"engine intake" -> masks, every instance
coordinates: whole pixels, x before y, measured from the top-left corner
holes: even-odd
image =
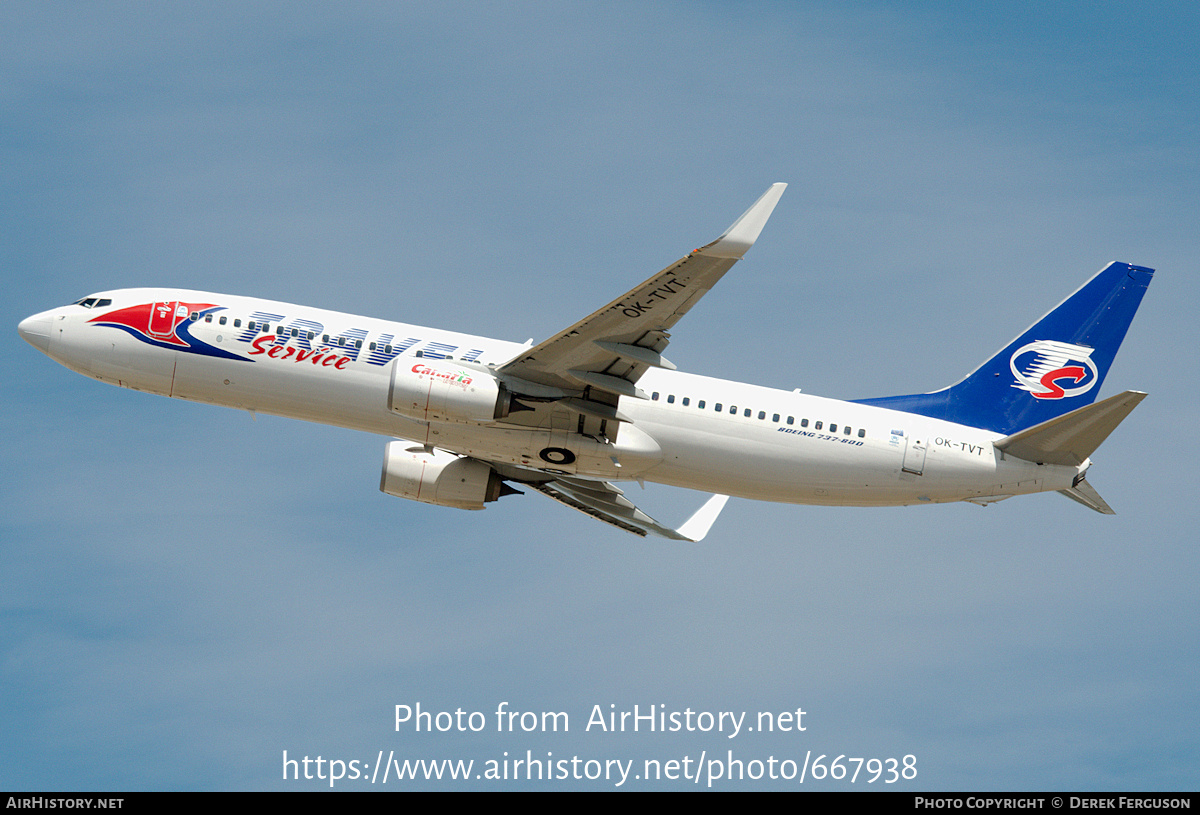
[[[393,441],[386,445],[380,489],[387,494],[431,504],[474,510],[482,510],[485,503],[494,501],[513,490],[506,490],[501,478],[489,465],[473,459],[460,457],[448,452],[405,449],[409,442]]]

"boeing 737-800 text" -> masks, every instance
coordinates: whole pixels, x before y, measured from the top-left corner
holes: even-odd
[[[876,506],[965,501],[986,504],[1021,494],[1056,490],[1101,513],[1113,512],[1085,479],[1092,453],[1146,394],[1131,391],[1094,401],[1154,271],[1113,262],[961,382],[933,393],[844,401],[682,373],[663,357],[673,326],[753,245],[786,186],[776,183],[722,235],[541,344],[520,344],[259,299],[174,289],[125,289],[98,293],[21,321],[19,335],[55,360],[94,379],[152,393],[358,429],[395,438],[385,446],[381,489],[390,495],[472,510],[524,486],[635,534],[699,541],[707,532],[729,496],[803,504]],[[660,524],[633,505],[614,481],[656,482],[716,493],[677,530]]]

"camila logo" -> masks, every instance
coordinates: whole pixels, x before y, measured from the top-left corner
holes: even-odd
[[[458,369],[451,371],[418,363],[411,368],[412,373],[423,375],[442,380],[446,383],[460,386],[465,389],[473,381],[471,376],[466,370]]]
[[[1010,368],[1016,380],[1012,386],[1029,392],[1035,398],[1053,400],[1077,396],[1091,390],[1100,377],[1096,364],[1089,358],[1095,349],[1089,347],[1056,341],[1039,340],[1019,348],[1010,359]]]

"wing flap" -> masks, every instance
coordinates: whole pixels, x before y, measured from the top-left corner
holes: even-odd
[[[674,540],[698,542],[705,537],[726,503],[728,496],[714,495],[682,525],[677,530],[664,526],[639,509],[615,486],[607,482],[595,482],[571,478],[560,478],[551,481],[526,484],[530,487],[557,501],[610,525],[643,537],[654,535]]]

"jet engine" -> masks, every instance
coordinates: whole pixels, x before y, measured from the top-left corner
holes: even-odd
[[[512,406],[511,396],[502,383],[489,373],[436,360],[401,358],[394,363],[389,394],[389,409],[407,417],[424,421],[444,421],[464,423],[487,423],[507,416]]]
[[[393,441],[386,446],[380,488],[385,493],[426,503],[480,511],[486,502],[495,501],[502,495],[520,492],[505,485],[501,478],[489,465],[477,460],[458,456],[448,452],[405,449],[411,442]]]

